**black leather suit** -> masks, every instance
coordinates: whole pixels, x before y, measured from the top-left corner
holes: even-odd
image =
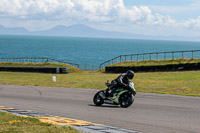
[[[127,88],[129,88],[129,84],[131,81],[127,78],[127,74],[125,73],[122,74],[116,78],[116,79],[111,82],[112,86],[115,88],[119,88],[120,87],[129,89]]]
[[[134,93],[132,88],[131,90],[131,86],[130,88],[129,83],[132,81],[127,78],[127,74],[125,73],[124,73],[122,74],[115,79],[111,81],[111,86],[106,90],[106,94],[109,95],[108,92],[110,90],[111,90],[111,94],[110,95],[112,96],[116,89],[119,88],[123,88],[129,90],[135,94],[136,94],[135,90]]]

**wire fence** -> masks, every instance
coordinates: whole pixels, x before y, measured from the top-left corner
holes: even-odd
[[[21,57],[19,58],[0,58],[0,62],[5,63],[3,62],[8,63],[61,63],[68,64],[72,66],[77,67],[79,68],[79,64],[66,62],[54,59],[48,58],[37,57],[31,58]]]
[[[68,64],[75,67],[85,70],[97,70],[99,69],[99,65],[97,64],[81,64],[71,63],[67,62],[54,59],[50,58],[35,57],[33,58],[19,57],[21,58],[0,58],[0,62],[5,63],[61,63]]]
[[[50,58],[44,58],[40,57],[28,58],[24,57],[16,58],[0,58],[0,62],[15,63],[61,63],[68,64],[75,67],[85,70],[101,70],[107,66],[105,65],[109,65],[117,63],[121,63],[127,61],[135,61],[154,60],[161,60],[174,59],[178,59],[183,58],[181,59],[188,58],[194,59],[196,58],[200,58],[200,50],[192,50],[190,51],[180,51],[164,52],[146,53],[138,54],[120,55],[120,56],[113,58],[100,64],[79,64],[62,61]]]
[[[192,50],[190,51],[180,51],[164,52],[147,53],[137,54],[121,55],[117,57],[111,59],[100,64],[99,67],[100,70],[104,68],[105,68],[106,65],[110,65],[112,64],[119,63],[127,61],[136,61],[153,60],[161,60],[174,59],[178,59],[182,58],[182,59],[186,58],[190,58],[192,59],[196,58],[200,58],[200,50]]]

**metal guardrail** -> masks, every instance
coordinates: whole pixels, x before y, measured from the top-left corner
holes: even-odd
[[[64,74],[68,73],[68,67],[32,67],[28,66],[30,67],[22,66],[0,66],[0,71],[4,71],[19,72],[32,72],[47,73],[56,73],[54,74],[64,73]]]
[[[61,63],[68,64],[72,66],[77,67],[79,68],[79,64],[71,63],[62,61],[49,58],[45,58],[37,57],[31,58],[22,57],[18,58],[0,58],[0,62],[16,63]]]
[[[137,54],[121,55],[117,57],[111,59],[102,63],[99,65],[99,69],[102,70],[106,65],[110,65],[115,63],[119,63],[127,61],[133,61],[156,60],[163,60],[170,59],[189,58],[193,59],[194,58],[200,58],[200,50],[192,50],[190,51],[179,51],[165,52],[161,52],[147,53]],[[197,55],[196,53],[198,53],[198,57]]]

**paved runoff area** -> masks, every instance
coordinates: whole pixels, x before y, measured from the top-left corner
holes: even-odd
[[[60,126],[70,126],[82,132],[84,132],[91,133],[89,132],[98,133],[142,133],[138,131],[136,131],[128,130],[111,126],[89,122],[75,119],[62,117],[50,115],[48,114],[40,113],[29,110],[21,110],[8,107],[0,106],[0,112],[6,112],[11,113],[14,115],[16,115],[24,117],[35,117],[40,120],[40,121],[45,123],[49,123]]]

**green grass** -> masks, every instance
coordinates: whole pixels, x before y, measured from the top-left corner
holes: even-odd
[[[84,71],[74,67],[65,64],[51,63],[45,63],[47,64],[41,63],[0,63],[0,66],[38,66],[61,67],[68,67],[71,73],[67,74],[52,74],[40,73],[6,72],[0,72],[0,84],[19,85],[43,86],[56,87],[79,88],[101,89],[105,89],[106,87],[104,83],[108,80],[112,80],[116,78],[119,74],[109,74],[102,71]],[[181,72],[155,72],[141,73],[137,73],[133,81],[134,81],[137,92],[159,93],[168,94],[185,95],[196,96],[200,96],[200,71],[183,71]],[[174,60],[152,61],[141,61],[139,65],[150,65],[176,63],[197,63],[200,59],[180,59],[178,60]],[[56,76],[57,81],[55,82],[52,81],[52,76]],[[129,62],[125,62],[126,65],[130,66]]]
[[[0,133],[78,133],[80,132],[70,127],[62,127],[56,126],[52,124],[43,123],[39,121],[39,120],[35,118],[16,116],[9,113],[0,112]]]
[[[119,74],[110,74],[99,72],[84,71],[82,72],[77,73],[61,74],[55,74],[33,73],[10,72],[0,72],[0,84],[20,85],[43,86],[59,87],[80,88],[101,89],[105,89],[106,87],[104,83],[108,80],[112,80],[116,78]],[[135,78],[132,80],[134,81],[137,92],[159,93],[168,94],[185,95],[196,96],[200,96],[200,71],[183,71],[181,72],[155,72],[141,73],[137,73],[135,74]],[[52,81],[52,76],[56,76],[57,81],[55,82]]]
[[[117,66],[121,66],[126,67],[126,66],[130,67],[139,66],[151,66],[164,65],[175,64],[179,64],[194,63],[199,63],[200,61],[200,59],[176,59],[172,60],[172,59],[170,60],[152,60],[136,61],[128,61],[120,63],[113,64],[111,65],[107,65],[110,67]]]
[[[135,79],[136,86],[137,86],[139,91],[142,92],[159,93],[168,94],[172,94],[181,95],[200,96],[200,71],[186,71],[182,72],[164,72],[146,73],[138,73]]]

